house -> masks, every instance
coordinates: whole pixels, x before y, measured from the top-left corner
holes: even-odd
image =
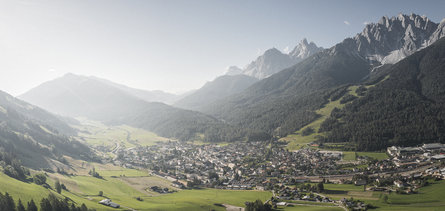
[[[419,153],[423,150],[419,147],[403,147],[391,146],[393,147],[388,147],[387,150],[388,154],[389,154],[394,157],[399,156],[403,156],[415,154]]]
[[[111,201],[111,199],[104,199],[100,201],[99,200],[99,204],[101,204],[115,208],[119,208],[120,206],[120,205]]]
[[[278,206],[287,206],[287,202],[279,202],[275,204]]]
[[[445,159],[445,155],[435,155],[430,158],[433,160],[440,160]]]
[[[394,180],[394,185],[395,185],[399,188],[403,188],[405,186],[403,182],[399,180],[395,181]]]
[[[367,184],[366,180],[361,179],[356,181],[353,183],[357,186],[367,185],[365,184]]]
[[[319,151],[319,153],[326,157],[331,157],[341,159],[341,158],[343,154],[343,152],[339,151]]]

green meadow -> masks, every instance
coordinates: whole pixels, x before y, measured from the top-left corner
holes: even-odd
[[[418,194],[402,194],[381,192],[363,191],[363,186],[357,186],[350,184],[325,184],[326,195],[336,200],[344,198],[350,198],[359,199],[376,207],[374,210],[390,211],[391,210],[423,210],[427,211],[432,210],[445,210],[445,181],[438,181],[433,184],[427,186],[420,189]],[[386,203],[382,200],[384,195],[388,195],[388,200]]]
[[[78,136],[88,144],[94,146],[107,146],[111,148],[118,144],[122,147],[129,148],[137,146],[147,146],[154,145],[156,142],[170,140],[159,136],[154,133],[147,131],[143,129],[135,128],[127,125],[113,126],[108,126],[96,121],[91,120],[82,118],[78,118],[82,125],[72,125],[80,131]]]

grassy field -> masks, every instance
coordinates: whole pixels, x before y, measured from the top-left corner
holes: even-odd
[[[169,140],[169,139],[158,136],[154,133],[141,129],[128,126],[129,125],[112,126],[108,126],[98,122],[86,119],[79,118],[81,125],[73,126],[80,131],[78,135],[90,145],[95,146],[107,146],[111,148],[115,146],[117,142],[122,147],[129,148],[137,146],[147,146],[154,145],[156,142]]]
[[[382,152],[358,152],[356,153],[360,156],[365,156],[377,159],[378,160],[384,160],[389,158],[387,154]]]
[[[75,201],[79,205],[84,203],[90,208],[94,208],[99,210],[103,210],[103,207],[98,204],[91,201],[75,194],[65,191],[59,194],[51,190],[49,190],[41,186],[31,183],[23,182],[12,178],[0,172],[0,190],[2,193],[7,192],[13,197],[16,203],[20,197],[24,205],[25,204],[32,199],[39,205],[40,201],[43,197],[47,197],[51,193],[61,198],[67,197]],[[47,183],[54,187],[54,183],[53,180],[48,180]]]
[[[314,121],[299,130],[293,134],[291,134],[281,139],[288,142],[287,148],[290,150],[297,150],[306,147],[308,143],[310,143],[316,140],[316,137],[323,134],[318,133],[318,131],[322,122],[327,119],[334,108],[341,108],[345,105],[344,104],[340,104],[340,100],[332,101],[327,104],[322,108],[316,111],[317,114],[322,115]],[[302,131],[310,127],[315,130],[315,132],[309,135],[305,136],[302,135]]]
[[[334,199],[348,198],[352,197],[355,199],[359,199],[378,207],[374,210],[382,210],[386,211],[395,210],[445,210],[445,181],[439,181],[432,185],[421,188],[418,194],[412,194],[408,195],[392,193],[388,195],[388,203],[383,203],[382,197],[385,193],[381,192],[363,191],[363,186],[357,186],[349,184],[325,184],[326,195]]]
[[[343,152],[343,160],[350,161],[355,161],[356,159],[356,157],[355,152],[348,151],[344,151],[346,152]]]
[[[140,210],[207,210],[211,209],[220,210],[225,210],[220,207],[214,205],[215,203],[228,204],[239,206],[244,206],[244,201],[254,201],[259,198],[264,201],[268,199],[273,195],[269,192],[257,191],[236,191],[213,189],[189,190],[180,190],[178,192],[170,194],[160,194],[149,191],[148,188],[155,185],[175,190],[178,190],[170,186],[170,182],[162,178],[151,176],[145,171],[141,171],[132,169],[125,169],[113,166],[96,164],[89,164],[87,168],[95,167],[99,173],[105,179],[100,179],[85,175],[73,176],[65,176],[58,174],[50,174],[52,181],[60,180],[75,195],[96,205],[96,203],[105,197],[109,198],[125,207]],[[98,197],[99,191],[103,191],[104,197]],[[137,201],[137,197],[141,198],[145,201]]]
[[[342,109],[345,105],[340,103],[342,98],[333,101],[332,100],[328,103],[321,109],[314,111],[321,116],[314,121],[297,131],[293,134],[291,134],[281,139],[288,142],[287,148],[290,150],[297,150],[307,146],[307,144],[316,141],[316,137],[320,135],[325,135],[322,133],[318,133],[321,123],[327,119],[330,115],[333,109],[336,108]],[[358,86],[348,86],[348,92],[344,95],[350,94],[359,97],[356,93]],[[306,136],[302,136],[302,131],[309,127],[313,128],[315,132],[313,134]]]

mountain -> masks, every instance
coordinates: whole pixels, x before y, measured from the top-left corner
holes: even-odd
[[[394,64],[407,56],[433,43],[445,35],[445,19],[438,24],[431,21],[426,17],[413,14],[409,15],[399,14],[398,16],[390,18],[386,17],[387,16],[381,18],[378,23],[367,24],[363,31],[350,40],[347,41],[350,46],[349,47],[363,57],[371,61],[376,61],[382,64]]]
[[[118,117],[127,115],[132,111],[144,109],[145,104],[143,100],[133,96],[120,89],[110,85],[96,78],[76,75],[70,73],[51,81],[46,82],[18,97],[19,98],[50,111],[59,114],[73,117],[86,116],[94,119],[107,120]]]
[[[329,49],[324,50],[309,57],[298,63],[254,84],[244,91],[220,100],[202,109],[202,111],[236,126],[247,127],[251,129],[266,131],[270,134],[284,136],[293,132],[313,121],[319,116],[315,111],[327,103],[333,92],[339,87],[349,84],[357,84],[367,79],[374,78],[380,71],[371,72],[377,67],[383,66],[381,62],[390,60],[380,60],[375,58],[386,58],[389,54],[384,53],[397,51],[407,46],[405,39],[407,31],[412,31],[416,28],[416,41],[423,37],[427,41],[425,45],[434,40],[436,36],[443,37],[443,24],[436,24],[423,17],[415,15],[408,16],[404,15],[389,19],[381,18],[391,23],[381,22],[367,25],[364,31],[353,38],[348,38]],[[369,38],[379,37],[382,39],[365,39],[367,34]],[[379,29],[373,33],[368,28]],[[399,24],[404,27],[398,28]],[[426,21],[423,25],[422,19]]]
[[[445,142],[445,37],[441,39],[432,45],[400,61],[384,72],[379,79],[366,83],[360,88],[362,93],[360,97],[340,110],[331,113],[330,118],[323,122],[320,129],[328,132],[327,136],[319,140],[323,142],[338,142],[349,141],[355,150],[380,150],[393,145],[408,146],[414,146],[424,143]]]
[[[145,90],[132,88],[121,84],[115,83],[111,81],[105,79],[94,77],[90,77],[92,78],[100,81],[108,85],[112,86],[121,90],[133,96],[141,99],[148,102],[160,102],[168,104],[171,104],[182,97],[174,94],[168,93],[158,90],[149,91]]]
[[[322,47],[318,47],[315,43],[311,42],[309,44],[306,38],[302,39],[299,44],[290,52],[289,51],[289,55],[294,61],[299,62],[309,57],[310,56],[323,50],[323,48]]]
[[[166,104],[154,102],[147,102],[132,95],[112,85],[108,82],[91,77],[82,76],[71,74],[67,74],[64,76],[44,83],[22,95],[20,98],[53,112],[73,117],[83,116],[109,124],[126,124],[146,129],[154,132],[162,136],[176,138],[182,140],[188,140],[196,138],[195,136],[199,134],[206,134],[205,140],[212,141],[229,141],[239,139],[245,133],[236,132],[234,128],[210,116],[197,112],[175,108]]]
[[[306,39],[304,39],[288,54],[283,53],[276,48],[272,48],[265,51],[263,55],[259,56],[255,61],[253,61],[249,64],[242,70],[235,66],[229,67],[225,74],[233,75],[238,74],[242,74],[246,75],[260,79],[266,78],[278,72],[279,71],[294,65],[312,55],[324,49],[316,46],[313,42],[308,43]]]
[[[202,87],[191,94],[176,102],[174,105],[181,108],[200,111],[205,106],[230,95],[236,94],[244,90],[254,83],[258,81],[258,79],[245,75],[232,75],[234,76],[227,75],[223,75],[210,82],[208,82]]]
[[[251,62],[243,71],[242,73],[246,75],[260,79],[266,78],[275,73],[283,69],[291,66],[295,64],[292,58],[288,55],[283,53],[276,48],[272,48],[265,51],[263,55],[259,56],[256,60]]]
[[[230,66],[230,68],[229,66],[224,74],[225,75],[229,75],[229,76],[242,74],[242,71],[244,71],[240,68],[236,66]]]
[[[35,168],[47,168],[57,163],[55,160],[59,160],[60,162],[64,162],[63,155],[67,155],[79,159],[83,159],[90,160],[94,158],[94,155],[87,146],[68,137],[68,135],[75,134],[75,131],[63,121],[57,117],[37,107],[15,98],[4,92],[0,91],[0,154],[8,153],[22,161],[25,166]]]

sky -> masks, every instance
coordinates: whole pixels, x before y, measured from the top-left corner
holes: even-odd
[[[156,1],[130,0],[0,0],[0,89],[16,96],[46,81],[60,77],[67,73],[100,77],[136,88],[151,90],[162,90],[173,93],[180,93],[198,88],[222,74],[228,66],[236,65],[243,67],[270,48],[275,47],[280,50],[291,49],[304,37],[327,49],[335,44],[362,31],[365,23],[376,22],[383,16],[395,16],[400,13],[425,15],[434,22],[440,22],[444,17],[445,1],[423,0],[377,0],[371,1],[349,0],[312,0],[308,1],[266,0],[163,0]]]

